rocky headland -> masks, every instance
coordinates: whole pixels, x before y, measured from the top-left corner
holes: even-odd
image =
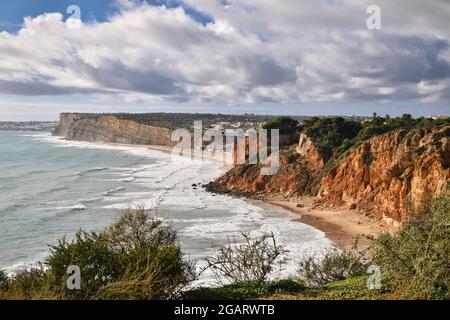
[[[209,191],[278,202],[304,213],[317,209],[338,211],[353,211],[363,217],[368,216],[378,221],[383,221],[393,225],[400,224],[408,218],[407,213],[409,208],[417,208],[426,197],[448,191],[450,179],[450,126],[430,128],[421,128],[409,130],[396,130],[373,137],[339,157],[334,156],[320,144],[315,142],[304,134],[300,135],[299,144],[282,151],[280,155],[280,167],[277,173],[271,176],[260,175],[260,170],[263,164],[251,165],[238,165],[221,177],[207,185]],[[303,204],[305,197],[313,200],[308,207]]]

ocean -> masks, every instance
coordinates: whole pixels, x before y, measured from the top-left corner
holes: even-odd
[[[192,185],[207,183],[225,171],[223,165],[212,160],[194,160],[144,148],[69,141],[45,133],[0,131],[0,268],[8,272],[17,272],[34,265],[39,261],[45,261],[49,246],[65,236],[70,239],[78,229],[91,230],[100,230],[114,222],[123,209],[136,206],[144,207],[149,214],[157,217],[177,230],[186,259],[196,260],[198,266],[202,266],[202,259],[215,253],[218,247],[235,235],[238,240],[241,232],[247,232],[255,236],[272,231],[287,251],[273,277],[285,277],[294,273],[298,259],[303,255],[312,251],[319,252],[332,245],[323,233],[308,225],[293,221],[297,216],[287,210],[261,202],[208,193],[203,188]],[[200,281],[206,282],[213,281],[206,273]]]

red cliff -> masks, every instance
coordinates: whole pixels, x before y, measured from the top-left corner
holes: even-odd
[[[409,130],[397,130],[371,138],[340,160],[333,159],[334,166],[329,162],[330,156],[320,145],[312,141],[306,135],[301,135],[299,145],[281,152],[280,167],[277,174],[270,176],[260,176],[261,165],[238,165],[223,176],[208,185],[209,190],[229,193],[257,198],[273,199],[281,196],[285,198],[307,195],[317,196],[317,201],[323,205],[336,207],[343,206],[372,213],[376,217],[383,218],[392,223],[405,221],[408,206],[417,207],[425,197],[448,191],[450,179],[450,126]]]
[[[416,208],[426,196],[447,191],[450,178],[450,126],[440,128],[416,129],[412,131],[398,130],[372,138],[364,143],[342,160],[332,169],[326,173],[320,184],[319,196],[324,204],[343,205],[360,209],[370,210],[376,215],[391,221],[405,221],[408,204]]]

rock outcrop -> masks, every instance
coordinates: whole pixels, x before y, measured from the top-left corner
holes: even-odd
[[[282,197],[292,197],[302,195],[308,192],[311,187],[314,180],[314,175],[302,161],[298,157],[282,155],[280,158],[280,166],[278,172],[273,175],[260,175],[262,164],[252,165],[237,165],[217,180],[209,183],[206,187],[208,191],[229,194],[257,199],[264,199]]]
[[[321,202],[327,205],[345,205],[350,207],[368,210],[388,221],[395,222],[405,221],[408,205],[417,208],[423,199],[427,196],[447,191],[450,178],[450,127],[448,127],[416,129],[409,132],[402,130],[398,130],[374,137],[364,143],[342,160],[332,169],[325,174],[321,182],[318,196],[321,198]]]
[[[142,124],[128,120],[121,119],[111,115],[87,115],[72,113],[64,113],[60,115],[60,120],[58,126],[53,132],[53,135],[62,136],[69,140],[126,144],[149,145],[162,145],[169,146],[177,144],[171,141],[172,129]]]
[[[313,141],[306,135],[302,133],[300,136],[298,145],[296,149],[296,152],[303,157],[308,164],[308,167],[313,171],[317,172],[324,169],[325,165],[329,160],[331,155],[329,151],[325,148],[319,144]]]
[[[249,149],[254,151],[258,149],[258,142],[254,140],[251,149],[249,139],[245,139],[241,150],[245,150],[243,158],[238,158],[238,147],[234,148],[233,157],[235,167],[217,180],[212,182],[207,185],[208,190],[214,192],[225,193],[253,198],[263,198],[270,199],[296,197],[306,195],[311,195],[316,193],[318,180],[323,169],[330,157],[329,152],[319,144],[313,141],[301,133],[299,146],[291,146],[289,149],[280,151],[280,164],[277,174],[265,176],[260,174],[263,164],[253,165],[249,164]],[[242,164],[242,160],[245,160],[246,164]]]

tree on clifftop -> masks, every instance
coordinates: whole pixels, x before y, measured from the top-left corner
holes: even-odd
[[[281,116],[267,122],[261,127],[264,129],[269,130],[274,129],[278,129],[280,134],[283,135],[289,135],[297,133],[299,130],[299,125],[298,121],[291,118],[287,116]]]

